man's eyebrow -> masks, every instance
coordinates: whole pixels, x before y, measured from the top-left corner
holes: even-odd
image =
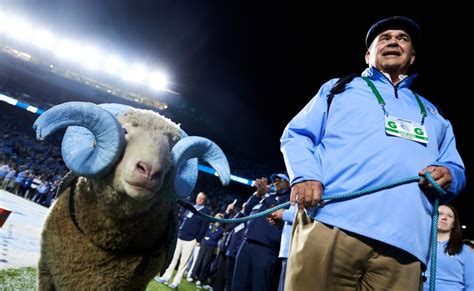
[[[378,36],[381,37],[388,36],[392,36],[393,33],[395,37],[405,36],[409,38],[410,38],[409,34],[405,32],[386,32],[382,33]]]

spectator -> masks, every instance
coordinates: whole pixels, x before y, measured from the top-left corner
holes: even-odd
[[[205,233],[208,224],[205,218],[198,215],[194,215],[191,211],[187,210],[184,215],[184,219],[179,229],[178,239],[173,258],[170,264],[162,277],[155,277],[155,280],[161,283],[168,284],[179,259],[180,263],[172,284],[171,282],[168,287],[177,288],[180,283],[185,270],[186,265],[196,244],[200,243]],[[205,206],[206,196],[205,192],[200,192],[196,198],[194,207],[200,212],[209,216],[210,212]]]
[[[277,267],[278,256],[283,226],[281,222],[271,224],[266,217],[259,217],[248,222],[245,239],[237,255],[234,276],[232,282],[232,291],[262,291],[273,290],[277,287],[279,266]],[[290,193],[289,180],[287,174],[272,174],[271,179],[277,191],[268,194],[271,188],[267,183],[267,178],[257,179],[255,183],[257,190],[249,199],[245,208],[245,215],[260,213],[261,212],[288,201]]]
[[[196,285],[199,286],[204,285],[208,285],[208,279],[211,263],[213,259],[219,240],[222,236],[224,232],[224,229],[219,222],[211,222],[205,235],[202,241],[201,246],[196,263],[192,273],[191,277],[196,280]],[[223,218],[222,214],[219,213],[214,216],[217,218]]]
[[[474,254],[468,246],[463,245],[459,217],[457,212],[453,206],[449,205],[443,205],[439,207],[439,211],[436,266],[436,276],[435,287],[436,291],[451,291],[474,290]],[[431,271],[429,261],[426,273],[427,279],[424,284],[424,290],[429,290]]]

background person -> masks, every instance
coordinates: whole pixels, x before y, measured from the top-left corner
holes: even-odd
[[[450,205],[440,205],[439,210],[436,268],[436,276],[435,287],[437,291],[451,291],[474,290],[474,254],[469,247],[463,244],[460,223],[458,214],[454,207]],[[427,278],[424,284],[424,290],[429,290],[430,280],[430,260],[428,264],[428,269],[425,274]]]

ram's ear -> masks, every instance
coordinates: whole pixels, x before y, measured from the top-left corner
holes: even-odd
[[[122,154],[125,144],[122,127],[112,114],[108,111],[92,103],[82,102],[68,102],[54,107],[43,113],[35,122],[33,127],[36,132],[37,139],[42,140],[60,128],[67,128],[62,144],[62,153],[63,159],[66,165],[75,175],[89,177],[99,177],[105,175],[116,163]]]

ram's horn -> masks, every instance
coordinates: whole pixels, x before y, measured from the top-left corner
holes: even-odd
[[[66,165],[74,174],[87,177],[99,177],[109,172],[121,156],[125,145],[123,131],[122,127],[116,119],[113,114],[97,105],[85,102],[68,102],[54,107],[48,110],[39,117],[35,122],[33,127],[36,131],[37,139],[42,140],[49,135],[61,128],[68,127],[63,140],[61,149],[63,158]]]
[[[112,103],[104,103],[99,105],[100,107],[105,109],[114,115],[115,117],[125,115],[126,112],[136,108],[127,105]]]
[[[170,175],[170,181],[171,185],[179,196],[184,197],[189,195],[194,189],[196,181],[195,178],[197,175],[197,168],[191,169],[189,164],[186,163],[189,159],[198,158],[208,163],[216,170],[223,185],[227,185],[230,181],[230,170],[228,162],[222,150],[213,142],[206,138],[195,136],[189,136],[181,139],[172,149],[172,156],[173,166]]]

